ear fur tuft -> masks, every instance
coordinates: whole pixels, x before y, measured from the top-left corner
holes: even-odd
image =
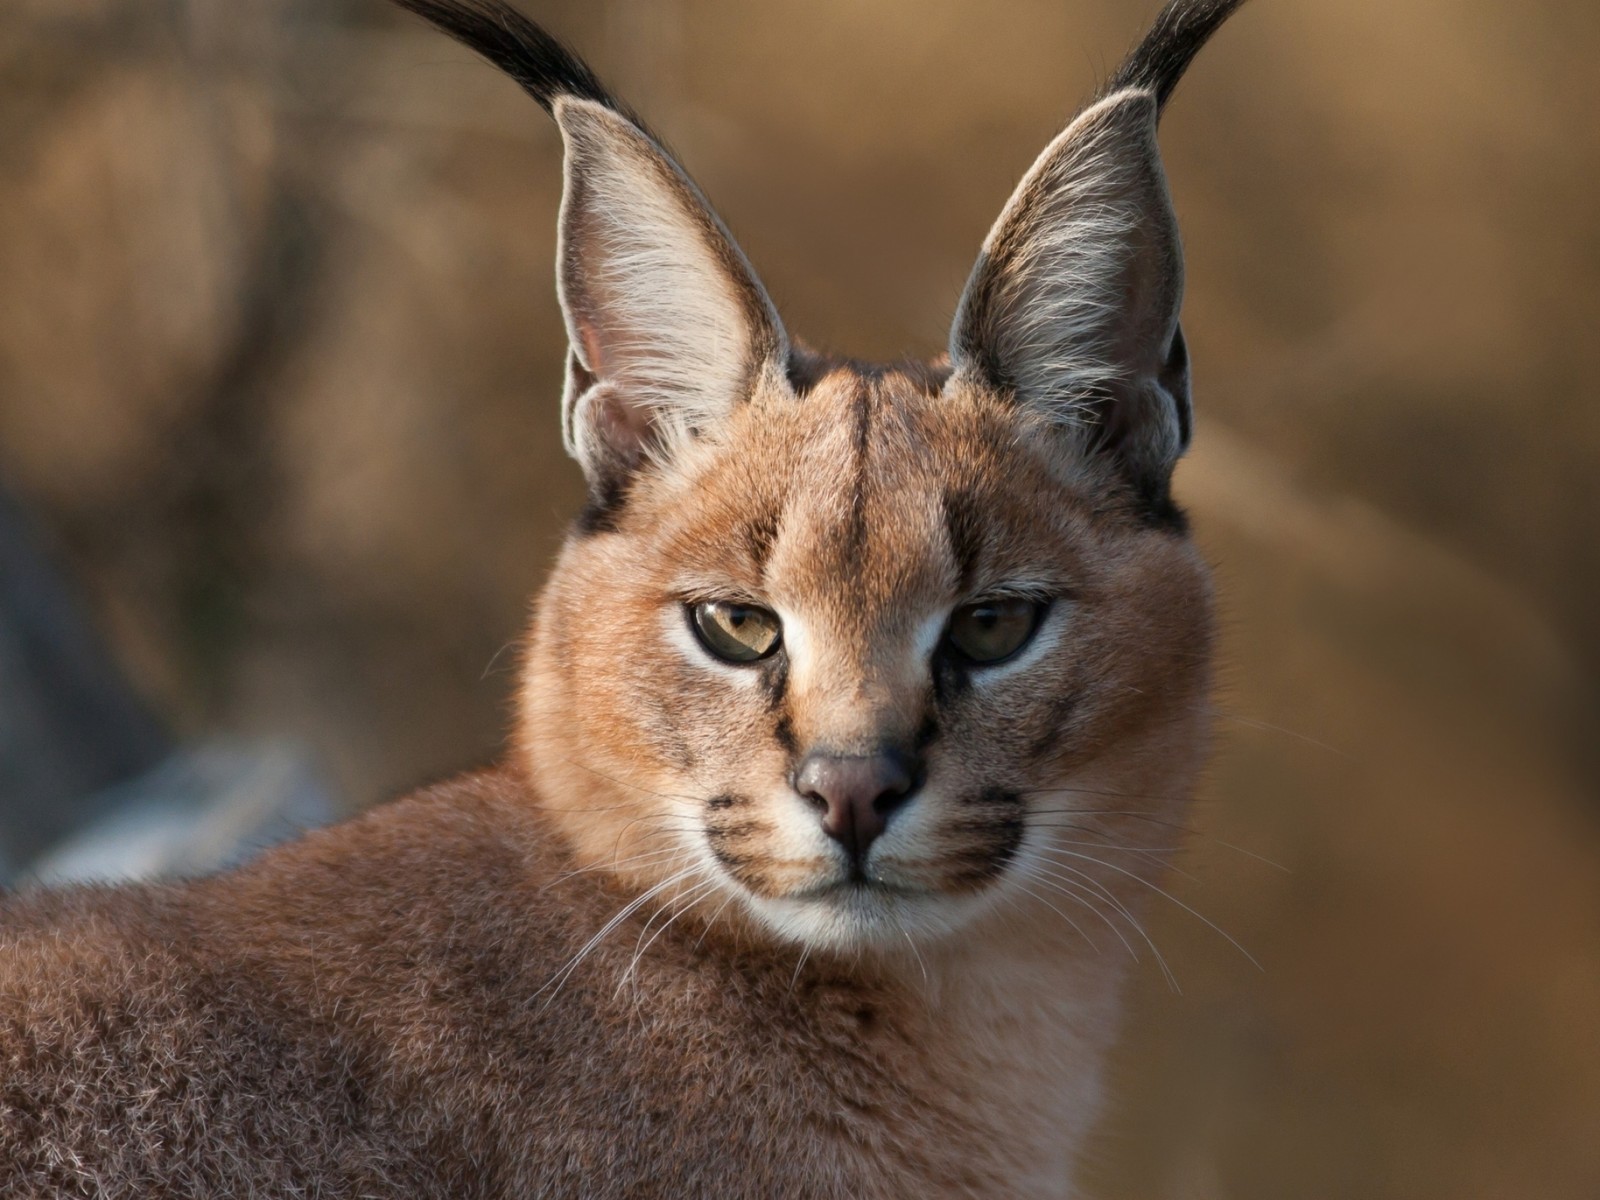
[[[570,359],[563,410],[567,446],[592,478],[630,472],[647,459],[669,459],[695,435],[707,431],[747,396],[768,364],[780,367],[788,355],[787,340],[774,308],[743,255],[690,180],[653,140],[617,112],[589,100],[561,97],[554,112],[567,146],[558,261],[559,290],[569,333]]]
[[[958,309],[950,349],[952,361],[977,368],[991,381],[1065,425],[1092,418],[1099,400],[1130,375],[1122,352],[1129,285],[1126,275],[1138,243],[1176,235],[1162,210],[1166,194],[1154,145],[1156,111],[1153,98],[1145,91],[1128,91],[1107,97],[1086,110],[1044,150],[1018,186],[987,237]],[[1177,256],[1158,246],[1157,264],[1170,269]],[[1163,282],[1169,291],[1181,292],[1181,274]],[[1145,233],[1140,226],[1154,218],[1160,228]]]
[[[568,370],[563,405],[564,440],[590,481],[592,503],[609,512],[625,497],[632,473],[648,462],[669,459],[746,397],[769,365],[781,375],[788,340],[765,291],[726,228],[663,145],[574,52],[502,0],[396,0],[505,71],[555,118],[566,142],[565,185],[559,234],[558,285],[569,336]]]
[[[503,0],[393,0],[399,6],[429,22],[494,65],[519,84],[550,114],[558,97],[569,96],[593,101],[625,116],[638,127],[644,127],[637,117],[610,92],[585,62],[559,40]]]
[[[1036,159],[991,230],[961,299],[951,335],[950,355],[957,372],[975,373],[1073,436],[1086,451],[1111,455],[1139,494],[1163,503],[1172,467],[1188,445],[1191,423],[1189,358],[1178,320],[1183,288],[1182,248],[1155,137],[1162,106],[1202,44],[1243,0],[1172,0],[1102,94]]]
[[[1181,78],[1199,51],[1222,24],[1243,4],[1246,0],[1171,0],[1159,13],[1149,30],[1115,73],[1104,90],[1105,95],[1131,88],[1145,89],[1154,94],[1159,110],[1163,109]]]

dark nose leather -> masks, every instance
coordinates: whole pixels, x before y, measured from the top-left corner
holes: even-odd
[[[906,755],[890,748],[866,756],[844,756],[814,751],[803,760],[795,774],[794,788],[822,813],[822,830],[839,842],[858,860],[864,857],[871,843],[885,831],[890,815],[909,800],[918,783],[915,763]]]

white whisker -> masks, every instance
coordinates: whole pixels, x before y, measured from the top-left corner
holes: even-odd
[[[1149,948],[1167,983],[1176,992],[1182,994],[1175,973],[1138,918],[1111,893],[1089,877],[1059,863],[1052,863],[1059,869],[1071,872],[1089,885],[1088,898],[1079,894],[1086,886],[1066,876],[1044,872],[1057,889],[1074,898],[1087,907],[1111,928],[1135,961],[1139,961],[1139,955],[1120,929],[1092,901],[1096,898],[1103,898],[1117,914],[1124,918]]]
[[[698,883],[682,896],[678,897],[681,906],[673,911],[666,922],[646,941],[642,941],[654,922],[669,906],[664,906],[647,921],[639,936],[634,954],[619,980],[617,987],[618,995],[631,977],[644,955],[668,928],[691,909],[709,891],[717,886],[716,879],[707,879]]]
[[[555,999],[567,979],[577,967],[605,937],[630,915],[656,895],[693,874],[701,868],[697,865],[691,865],[663,880],[632,900],[604,924],[565,965],[529,999],[534,1000],[552,987],[556,989],[546,1001],[545,1008]]]
[[[1066,855],[1101,866],[1138,882],[1190,914],[1210,928],[1227,941],[1254,966],[1259,970],[1265,971],[1259,961],[1239,942],[1214,922],[1183,901],[1153,882],[1119,866],[1075,851],[1059,850],[1055,854]]]
[[[1014,885],[1038,902],[1044,905],[1063,919],[1095,952],[1099,954],[1099,947],[1080,925],[1068,915],[1026,885],[1018,881]]]

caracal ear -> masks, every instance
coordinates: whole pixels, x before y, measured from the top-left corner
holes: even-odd
[[[989,234],[960,302],[949,348],[956,371],[971,371],[1084,440],[1085,446],[1115,455],[1137,487],[1152,499],[1162,498],[1173,466],[1189,441],[1191,405],[1188,358],[1178,319],[1183,287],[1181,245],[1156,142],[1159,107],[1156,93],[1146,88],[1125,88],[1091,105],[1049,146],[1029,170]]]
[[[714,432],[717,424],[750,395],[764,371],[781,380],[789,347],[776,312],[744,256],[692,182],[654,140],[616,110],[588,99],[561,95],[552,108],[566,143],[565,187],[560,220],[558,262],[559,293],[570,340],[563,414],[565,440],[598,498],[614,498],[645,460],[670,461],[690,439]]]

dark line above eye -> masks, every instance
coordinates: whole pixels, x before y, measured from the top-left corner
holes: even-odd
[[[855,472],[851,502],[849,543],[856,554],[860,553],[866,542],[866,513],[872,412],[874,400],[869,380],[860,383],[855,406]]]
[[[978,568],[983,540],[983,526],[978,501],[971,491],[963,488],[948,488],[942,494],[942,506],[948,540],[958,573],[958,592],[965,593],[969,591]]]
[[[768,561],[777,541],[780,525],[779,515],[774,511],[753,518],[743,526],[742,535],[758,576],[764,575]]]
[[[573,522],[573,529],[582,537],[619,531],[622,512],[627,504],[629,496],[628,480],[608,475],[591,485],[585,502]]]

